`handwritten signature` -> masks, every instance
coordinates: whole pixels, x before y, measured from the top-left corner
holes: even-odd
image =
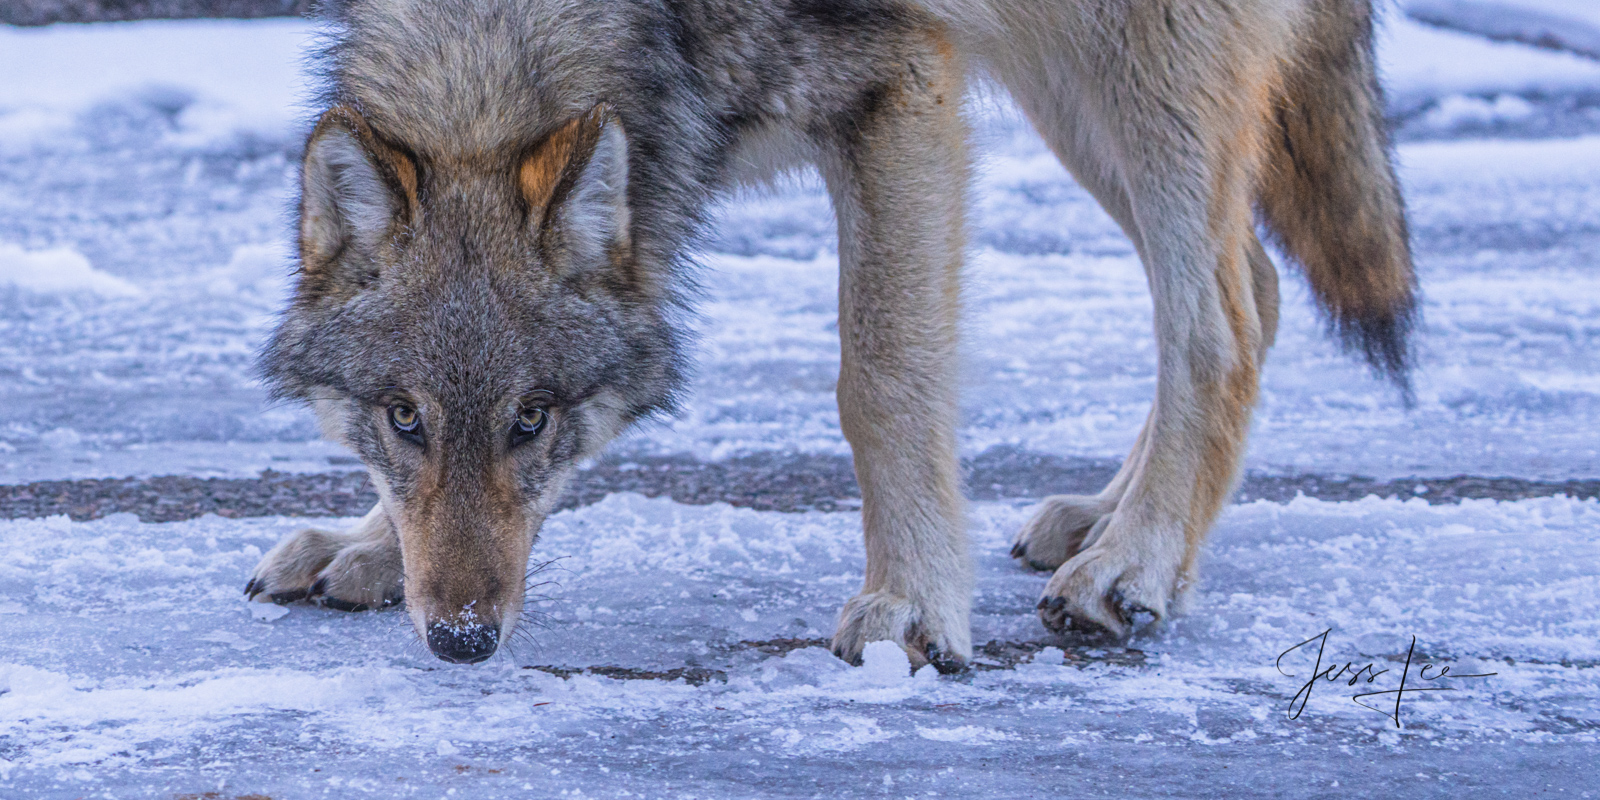
[[[1413,635],[1399,679],[1399,688],[1395,689],[1357,693],[1350,698],[1357,704],[1388,716],[1400,729],[1402,700],[1407,693],[1453,691],[1458,687],[1436,685],[1441,681],[1448,679],[1485,678],[1499,673],[1465,674],[1451,673],[1451,667],[1424,663],[1415,675],[1415,679],[1434,685],[1408,686],[1417,638]],[[1316,661],[1312,675],[1291,699],[1288,710],[1288,719],[1298,719],[1310,699],[1314,688],[1321,679],[1331,683],[1345,679],[1347,686],[1354,687],[1359,683],[1372,684],[1379,676],[1392,671],[1388,668],[1378,669],[1375,662],[1357,667],[1354,661],[1322,667],[1324,652],[1332,627],[1319,634],[1292,646],[1279,655],[1275,663],[1279,673],[1292,678],[1294,674],[1284,671],[1282,664],[1286,656],[1315,642],[1317,646]],[[1393,694],[1394,701],[1392,710],[1368,704],[1363,698],[1382,697]]]

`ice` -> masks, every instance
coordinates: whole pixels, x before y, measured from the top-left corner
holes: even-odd
[[[550,519],[534,559],[560,559],[559,584],[509,652],[477,667],[450,667],[429,656],[399,611],[352,614],[301,606],[267,626],[239,611],[239,587],[262,551],[306,521],[278,518],[145,524],[125,515],[80,524],[60,518],[0,523],[0,607],[26,609],[6,616],[0,655],[0,793],[30,797],[54,781],[67,793],[124,792],[162,775],[178,791],[207,791],[224,777],[234,792],[294,796],[305,788],[297,764],[308,763],[350,783],[347,796],[378,796],[399,777],[420,787],[497,786],[487,769],[550,790],[575,787],[615,797],[643,774],[681,781],[737,769],[750,757],[789,775],[863,775],[936,786],[892,768],[931,758],[969,777],[994,758],[1062,763],[1066,751],[1153,747],[1182,760],[1187,747],[1258,748],[1247,752],[1406,753],[1430,763],[1482,748],[1593,748],[1600,723],[1600,685],[1589,675],[1600,654],[1600,503],[1563,498],[1434,506],[1415,501],[1253,503],[1228,510],[1213,536],[1191,611],[1161,631],[1134,637],[1142,664],[1096,655],[1123,652],[1118,645],[1061,639],[1015,668],[946,679],[925,668],[912,676],[904,653],[886,642],[868,645],[863,667],[848,667],[819,646],[769,656],[740,642],[828,636],[837,607],[860,585],[858,513],[781,514],[616,495]],[[1027,509],[983,502],[972,509],[978,584],[974,640],[1034,641],[1043,635],[1031,606],[1045,576],[1019,569],[1005,554],[1006,542]],[[1373,688],[1391,689],[1414,635],[1412,681],[1421,662],[1494,677],[1456,681],[1457,691],[1405,697],[1399,729],[1388,716],[1354,704],[1344,682],[1318,685],[1297,720],[1288,706],[1311,672],[1314,652],[1284,650],[1331,628],[1323,664],[1349,661],[1391,669]],[[725,676],[702,683],[551,675],[525,666],[715,669]],[[1027,772],[1009,778],[1043,791],[1051,775]],[[473,771],[475,784],[451,784],[458,771]]]
[[[288,615],[290,611],[288,607],[275,604],[270,602],[264,601],[260,602],[248,602],[248,608],[251,619],[270,623]]]

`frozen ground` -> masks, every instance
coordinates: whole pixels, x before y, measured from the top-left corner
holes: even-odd
[[[1190,796],[1198,773],[1231,796],[1525,796],[1535,774],[1554,796],[1587,797],[1599,748],[1600,505],[1561,498],[1441,507],[1395,501],[1256,503],[1230,509],[1215,533],[1193,611],[1162,634],[1119,646],[1041,638],[1029,607],[1042,581],[1004,557],[1005,543],[1024,510],[991,503],[973,508],[974,551],[980,565],[975,641],[1038,642],[1016,667],[1016,649],[995,648],[962,680],[915,675],[891,645],[854,670],[816,646],[776,652],[828,634],[835,608],[856,590],[861,564],[856,513],[765,513],[719,506],[692,507],[624,494],[550,520],[538,556],[554,560],[538,620],[507,654],[476,668],[448,667],[421,649],[398,612],[352,615],[298,606],[271,622],[253,618],[283,608],[243,603],[237,584],[262,551],[303,521],[269,518],[146,525],[124,515],[81,524],[58,518],[0,524],[0,621],[0,795],[126,797],[156,785],[175,793],[435,797],[457,787],[467,796],[700,796]],[[1281,652],[1331,627],[1324,659],[1390,670],[1371,684],[1321,683],[1294,720],[1290,702],[1315,669],[1312,651]],[[1407,685],[1457,690],[1404,695],[1396,728],[1391,695],[1363,698],[1384,713],[1357,706],[1352,694],[1397,689],[1411,635],[1417,638]],[[1422,681],[1422,662],[1493,677]],[[564,678],[550,673],[589,665],[626,669]]]
[[[1045,638],[1030,608],[1045,578],[1017,569],[1003,552],[1025,508],[991,501],[973,507],[974,555],[981,567],[976,642],[996,641],[967,678],[910,677],[888,652],[853,671],[814,647],[860,579],[859,517],[849,512],[776,513],[619,496],[552,518],[539,554],[555,561],[539,627],[485,667],[453,669],[425,654],[396,613],[350,615],[299,606],[273,621],[255,619],[236,594],[259,553],[304,521],[267,517],[144,524],[131,517],[0,521],[0,797],[274,796],[868,796],[1340,796],[1592,795],[1600,732],[1600,504],[1561,498],[1439,506],[1397,501],[1254,503],[1230,508],[1214,536],[1192,612],[1163,632],[1127,644]],[[116,24],[0,33],[0,483],[161,474],[253,476],[263,468],[311,472],[352,468],[297,408],[264,407],[250,359],[286,288],[284,217],[299,127],[297,59],[311,32],[302,22]],[[1283,330],[1268,365],[1249,465],[1259,473],[1596,478],[1600,468],[1600,62],[1423,27],[1392,14],[1382,46],[1427,308],[1415,411],[1323,340],[1298,278],[1287,274]],[[1154,388],[1149,298],[1127,241],[1000,102],[975,110],[982,150],[969,298],[964,450],[970,457],[1001,445],[1050,456],[1116,460],[1131,443]],[[843,454],[832,397],[837,365],[831,216],[817,187],[804,180],[729,202],[706,266],[701,372],[684,415],[621,442],[619,454],[683,454],[692,459]],[[1355,692],[1393,690],[1412,634],[1420,660],[1495,677],[1453,681],[1458,691],[1404,695],[1402,726],[1349,700]],[[1321,684],[1297,720],[1285,712],[1312,669],[1302,650],[1272,666],[1280,651],[1331,627],[1326,659],[1391,669],[1371,685]]]

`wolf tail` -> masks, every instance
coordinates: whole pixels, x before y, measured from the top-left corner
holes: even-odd
[[[1410,334],[1417,322],[1417,292],[1403,201],[1392,164],[1382,96],[1374,70],[1372,0],[1313,0],[1295,62],[1288,68],[1276,107],[1276,129],[1269,132],[1258,202],[1261,215],[1280,248],[1302,266],[1332,332],[1347,350],[1359,350],[1376,372],[1392,380],[1410,402]]]

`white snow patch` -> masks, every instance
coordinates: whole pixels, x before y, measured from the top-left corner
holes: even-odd
[[[912,672],[909,658],[905,651],[896,643],[888,641],[875,641],[867,644],[863,650],[863,664],[861,668],[863,683],[874,685],[892,686],[904,683],[912,679]]]
[[[1007,740],[1013,737],[1005,733],[989,728],[971,725],[963,725],[958,727],[946,728],[919,727],[915,730],[920,737],[933,741],[973,745],[984,745]]]
[[[1600,178],[1600,136],[1591,135],[1564,139],[1536,140],[1476,140],[1410,143],[1397,149],[1397,161],[1406,184],[1425,183],[1428,188],[1448,184],[1458,190],[1469,187],[1497,187],[1504,191],[1518,185],[1527,185],[1554,179],[1581,181]]]
[[[149,103],[175,111],[173,141],[181,145],[204,145],[241,132],[279,139],[291,132],[309,92],[301,61],[317,30],[313,24],[302,20],[161,20],[83,25],[57,25],[40,28],[0,27],[0,105],[0,147],[33,144],[69,125],[74,118],[99,102]]]
[[[253,620],[270,623],[288,615],[291,610],[287,607],[270,602],[254,601],[247,601],[249,617]]]
[[[291,277],[296,257],[290,244],[282,240],[239,245],[226,264],[206,271],[195,278],[184,277],[181,282],[186,286],[202,285],[208,293],[218,297],[237,298],[242,295],[275,307],[286,298],[292,282]]]
[[[62,427],[53,429],[39,436],[40,442],[48,447],[57,450],[76,450],[82,441],[82,437],[75,429]]]
[[[1452,95],[1443,98],[1422,117],[1424,124],[1437,130],[1453,130],[1468,124],[1484,125],[1525,119],[1536,111],[1531,103],[1515,95],[1503,94],[1489,99],[1474,96]]]
[[[122,279],[96,269],[84,255],[69,247],[59,247],[42,250],[28,250],[16,245],[0,242],[0,284],[41,293],[91,292],[98,295],[127,297],[143,294],[139,288]]]
[[[1564,92],[1600,89],[1600,62],[1569,53],[1548,51],[1516,43],[1493,42],[1473,35],[1424,25],[1397,12],[1386,13],[1377,32],[1379,75],[1388,93],[1404,106],[1422,99],[1461,94],[1489,95],[1505,93]]]

